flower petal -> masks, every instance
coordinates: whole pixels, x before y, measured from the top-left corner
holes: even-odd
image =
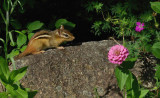
[[[139,25],[137,26],[141,25],[141,22],[137,22],[136,25]]]

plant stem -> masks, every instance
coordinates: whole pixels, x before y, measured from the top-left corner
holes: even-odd
[[[9,36],[9,29],[8,31],[9,25],[9,11],[6,11],[6,24],[5,22],[6,26],[6,43],[4,49],[5,47],[5,56],[7,60],[7,52],[8,54],[7,50],[8,42],[9,38],[8,40]]]
[[[123,97],[125,98],[125,89],[124,87],[123,93]]]
[[[125,42],[124,33],[123,31],[123,46],[125,46]]]
[[[103,11],[101,11],[103,19],[105,20],[104,14]]]
[[[6,23],[4,15],[1,9],[0,8],[0,13],[2,18],[5,23]]]
[[[112,37],[109,37],[109,39],[111,39],[115,41],[119,46],[121,44]]]

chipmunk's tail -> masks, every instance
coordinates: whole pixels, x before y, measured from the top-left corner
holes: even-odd
[[[28,55],[32,53],[28,52],[28,51],[27,47],[26,50],[18,55],[14,57],[14,60],[16,60]]]

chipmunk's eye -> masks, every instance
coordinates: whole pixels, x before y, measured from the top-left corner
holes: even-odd
[[[69,37],[69,35],[65,33],[63,33],[63,36],[67,38]]]

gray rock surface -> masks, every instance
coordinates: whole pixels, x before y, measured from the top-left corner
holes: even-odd
[[[96,96],[95,87],[97,90],[97,92],[101,98],[122,98],[122,95],[117,86],[116,77],[115,79],[114,72],[114,68],[118,65],[111,64],[107,59],[107,54],[111,46],[115,45],[116,43],[112,41],[102,40],[104,41],[90,42],[86,42],[81,45],[65,47],[65,49],[63,50],[54,49],[50,49],[44,53],[40,54],[27,56],[21,59],[16,61],[16,64],[18,67],[29,66],[28,68],[27,75],[23,78],[21,82],[24,87],[30,88],[33,90],[38,90],[38,92],[35,98],[96,98]]]

